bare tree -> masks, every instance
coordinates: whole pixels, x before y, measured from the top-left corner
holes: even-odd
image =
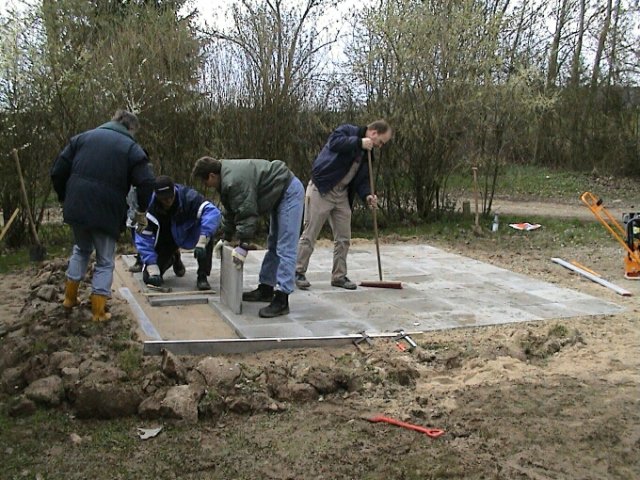
[[[579,3],[578,26],[576,42],[571,63],[571,73],[569,83],[570,86],[577,87],[580,83],[580,78],[582,66],[582,54],[585,26],[586,0],[580,0]]]
[[[555,29],[552,42],[550,47],[547,73],[546,88],[548,89],[556,86],[556,81],[558,74],[559,67],[558,60],[559,52],[562,39],[563,30],[567,22],[570,2],[570,0],[559,0],[556,7],[557,13],[555,19]]]
[[[598,84],[600,76],[600,66],[604,52],[606,40],[609,32],[612,14],[612,0],[606,0],[606,5],[604,9],[604,18],[598,38],[598,42],[594,58],[591,79],[591,87],[595,88]]]
[[[283,0],[241,0],[232,6],[233,27],[228,31],[211,31],[211,36],[234,48],[236,53],[233,61],[242,73],[241,93],[236,94],[237,106],[250,116],[246,126],[244,142],[235,144],[251,155],[259,155],[268,158],[282,158],[289,161],[307,155],[300,150],[301,143],[299,139],[300,113],[308,104],[322,67],[322,52],[335,41],[335,34],[329,36],[326,28],[318,28],[318,20],[324,10],[336,4],[331,0],[306,0],[299,6],[290,6]]]

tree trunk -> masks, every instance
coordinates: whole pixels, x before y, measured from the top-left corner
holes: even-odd
[[[614,85],[620,82],[619,68],[617,60],[617,53],[619,33],[619,23],[621,7],[621,1],[617,0],[613,15],[614,17],[612,32],[611,44],[608,56],[609,69],[608,80],[608,85]]]
[[[554,35],[550,49],[548,67],[546,86],[547,89],[555,87],[559,69],[558,62],[558,57],[560,44],[563,29],[567,20],[567,16],[569,0],[561,0],[559,6]]]
[[[603,54],[606,40],[610,26],[612,10],[612,0],[607,0],[605,15],[605,17],[602,28],[600,32],[597,48],[594,59],[591,81],[591,87],[593,88],[597,87],[600,74],[600,64]]]
[[[579,24],[577,35],[576,44],[573,54],[571,69],[571,75],[569,85],[573,87],[578,87],[580,83],[581,62],[584,31],[585,16],[586,4],[586,0],[580,0],[580,10],[578,22]]]

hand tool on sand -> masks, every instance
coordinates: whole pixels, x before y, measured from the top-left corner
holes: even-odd
[[[146,287],[150,290],[154,292],[165,293],[169,293],[173,292],[171,287],[167,287],[157,286],[149,284],[145,284]]]
[[[398,343],[403,340],[409,345],[409,349],[408,347],[409,352],[413,351],[414,349],[418,347],[417,343],[410,337],[408,333],[401,329],[397,330],[394,332],[399,334],[395,338],[396,342]]]
[[[402,282],[392,281],[383,281],[381,262],[377,221],[377,206],[375,206],[371,209],[373,219],[375,243],[376,247],[377,258],[379,278],[379,281],[364,281],[360,282],[360,286],[381,288],[402,289]],[[375,191],[371,155],[371,151],[367,150],[368,158],[368,162],[370,186],[371,195],[375,195]]]
[[[361,343],[365,343],[370,346],[372,345],[371,338],[364,330],[357,333],[362,336],[352,341],[354,345],[360,353],[365,353],[360,345]]]
[[[379,416],[371,417],[366,419],[369,421],[375,423],[382,422],[405,428],[419,432],[424,434],[432,438],[437,438],[441,436],[445,433],[444,430],[424,427],[404,422],[398,420],[383,416]]]

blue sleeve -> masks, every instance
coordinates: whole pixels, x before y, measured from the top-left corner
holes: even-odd
[[[54,190],[55,190],[59,201],[64,202],[66,195],[66,184],[71,174],[73,157],[74,155],[74,141],[73,139],[61,152],[56,159],[51,169],[50,174]]]
[[[219,227],[221,222],[221,214],[219,209],[209,201],[204,201],[200,207],[198,215],[200,219],[200,234],[210,238],[215,234]]]
[[[141,233],[135,232],[135,242],[136,248],[144,264],[147,265],[157,264],[157,254],[154,247],[156,239],[155,233],[148,228]]]
[[[353,136],[353,129],[348,125],[343,125],[334,130],[330,136],[327,143],[329,147],[329,149],[335,152],[348,152],[356,150],[360,146],[361,142],[357,134]]]

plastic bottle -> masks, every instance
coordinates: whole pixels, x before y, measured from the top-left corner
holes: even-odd
[[[492,232],[497,232],[499,227],[499,215],[496,213],[494,216],[494,218],[492,226]]]

